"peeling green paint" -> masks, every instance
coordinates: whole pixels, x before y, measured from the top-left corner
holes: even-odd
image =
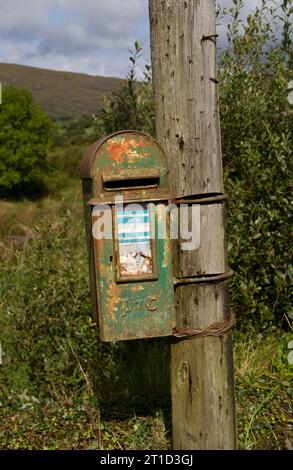
[[[114,214],[115,195],[123,196],[124,203],[144,201],[152,201],[154,217],[153,266],[153,276],[138,275],[121,280],[117,274],[119,270],[119,259],[117,251],[117,241],[111,239],[93,240],[91,233],[87,230],[89,253],[90,259],[94,259],[94,270],[90,270],[92,291],[97,301],[101,341],[112,341],[154,337],[171,335],[175,324],[173,280],[171,246],[168,229],[166,239],[158,239],[158,222],[162,217],[162,202],[167,203],[169,198],[168,187],[168,171],[165,157],[162,150],[153,138],[136,131],[125,131],[108,137],[96,145],[86,154],[82,163],[83,179],[92,179],[91,191],[84,192],[85,207],[103,202],[109,204]],[[90,213],[87,209],[85,213],[87,229],[95,220],[95,216],[89,221]]]

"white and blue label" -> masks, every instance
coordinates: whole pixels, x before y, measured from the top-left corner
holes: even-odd
[[[119,251],[120,271],[121,275],[135,275],[152,273],[151,233],[150,214],[148,207],[146,206],[138,210],[132,210],[122,209],[116,211],[116,221],[117,227],[116,231],[119,247]]]

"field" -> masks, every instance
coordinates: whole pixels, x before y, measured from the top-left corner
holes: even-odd
[[[3,264],[1,323],[5,325],[1,335],[5,355],[1,368],[0,389],[2,393],[0,449],[26,448],[33,449],[169,449],[171,445],[169,379],[169,349],[167,340],[140,341],[101,346],[97,340],[96,328],[91,319],[85,241],[82,216],[82,199],[79,181],[72,179],[58,197],[47,197],[38,201],[4,202],[0,203]],[[261,333],[254,330],[243,334],[240,323],[234,332],[234,352],[239,444],[241,449],[292,449],[292,397],[291,370],[287,360],[290,335],[275,327]]]

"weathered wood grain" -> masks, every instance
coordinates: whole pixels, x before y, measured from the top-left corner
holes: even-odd
[[[198,226],[195,230],[196,234],[194,237],[195,241],[198,241],[198,246],[196,249],[189,251],[183,249],[186,241],[180,238],[180,249],[178,261],[178,265],[179,269],[178,276],[183,277],[189,277],[203,275],[221,274],[227,272],[228,267],[227,262],[224,221],[225,207],[224,203],[220,204],[210,204],[197,206],[196,210],[199,210],[199,217]],[[190,231],[192,226],[192,216],[190,207],[189,221]]]
[[[211,337],[178,341],[174,340],[171,350],[171,374],[173,409],[172,419],[173,423],[173,439],[174,449],[234,449],[236,445],[235,438],[235,412],[233,392],[233,373],[231,332],[219,338]],[[219,284],[209,285],[201,284],[194,286],[178,287],[176,291],[178,320],[178,327],[204,328],[215,322],[229,318],[229,290],[227,281]]]
[[[155,102],[157,137],[168,157],[173,196],[178,198],[199,195],[211,196],[223,193],[223,184],[216,67],[216,47],[215,43],[216,25],[215,4],[213,0],[150,0],[151,51]],[[171,383],[173,424],[173,449],[234,449],[236,445],[236,435],[231,332],[219,338],[211,337],[173,341],[171,348]],[[225,246],[224,211],[223,204],[208,204],[201,206],[200,246],[192,252],[180,252],[181,242],[175,243],[175,276],[182,277],[210,274],[219,274],[227,271],[227,258]],[[228,282],[216,284],[209,283],[176,287],[176,297],[177,325],[193,329],[204,328],[216,322],[229,318]]]
[[[223,193],[223,186],[220,141],[217,83],[215,38],[204,40],[206,36],[216,35],[216,21],[214,0],[188,0],[184,1],[168,0],[150,0],[151,43],[153,79],[155,93],[156,127],[157,135],[169,160],[173,197],[207,193]]]

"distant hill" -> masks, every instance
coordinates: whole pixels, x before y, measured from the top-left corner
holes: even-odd
[[[96,114],[101,106],[103,95],[109,95],[121,87],[123,80],[118,78],[94,76],[78,73],[56,71],[20,65],[0,63],[0,81],[2,85],[11,84],[28,89],[32,94],[37,103],[53,118],[58,120],[72,118],[78,118],[84,115]]]

